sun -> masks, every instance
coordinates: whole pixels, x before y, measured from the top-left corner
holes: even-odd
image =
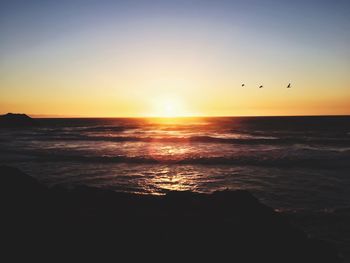
[[[172,99],[165,99],[165,100],[158,102],[160,103],[159,108],[159,116],[162,117],[178,117],[182,115],[182,110],[179,101]]]
[[[175,117],[182,117],[187,115],[184,106],[182,102],[179,98],[171,97],[165,97],[161,98],[157,98],[154,102],[154,111],[152,115],[156,117],[172,118]]]
[[[163,111],[163,116],[169,117],[173,117],[178,116],[179,112],[179,108],[177,104],[173,101],[165,101],[163,106],[164,112]]]

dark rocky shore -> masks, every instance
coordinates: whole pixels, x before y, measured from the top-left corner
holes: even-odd
[[[57,187],[47,188],[31,177],[14,168],[2,166],[0,170],[2,237],[4,251],[12,251],[12,257],[21,256],[40,258],[49,255],[48,262],[52,259],[66,259],[72,254],[81,259],[94,256],[99,258],[108,256],[123,263],[125,257],[130,261],[140,259],[144,261],[155,260],[170,261],[174,260],[183,261],[244,262],[340,262],[337,252],[334,248],[324,242],[308,238],[306,234],[289,223],[286,218],[260,202],[247,191],[221,191],[209,195],[189,192],[170,192],[164,196],[141,195],[115,192],[79,186],[72,189]]]

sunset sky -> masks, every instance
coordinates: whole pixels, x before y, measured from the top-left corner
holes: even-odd
[[[185,1],[131,1],[73,1],[30,1],[4,0],[0,4],[0,113],[14,112],[50,116],[157,116],[202,115],[209,116],[350,114],[350,1],[266,0],[219,1]],[[291,89],[286,88],[289,82],[293,83]],[[258,89],[258,85],[264,85],[264,89]],[[241,88],[243,82],[247,87]]]

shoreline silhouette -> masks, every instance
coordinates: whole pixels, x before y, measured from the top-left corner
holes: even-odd
[[[212,258],[220,262],[228,259],[249,262],[265,261],[272,262],[340,262],[337,251],[328,243],[308,238],[306,234],[289,223],[287,219],[280,215],[272,209],[264,205],[248,192],[240,190],[215,192],[209,195],[189,192],[170,192],[163,196],[141,195],[115,192],[82,186],[71,189],[59,187],[47,188],[31,177],[17,169],[6,166],[0,166],[2,202],[2,219],[6,221],[6,228],[2,235],[12,241],[5,246],[19,250],[40,247],[39,249],[53,252],[61,259],[72,247],[77,254],[91,247],[95,252],[113,249],[114,260],[126,256],[133,258],[134,251],[143,251],[148,253],[138,255],[145,260],[170,254],[176,259],[185,258],[195,260],[204,260]],[[32,255],[40,254],[42,251],[32,251]]]

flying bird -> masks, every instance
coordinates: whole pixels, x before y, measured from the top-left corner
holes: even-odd
[[[287,87],[287,88],[291,88],[291,83],[289,83]]]
[[[259,88],[263,88],[263,85],[260,85]]]
[[[243,87],[245,87],[245,84],[240,85]]]

